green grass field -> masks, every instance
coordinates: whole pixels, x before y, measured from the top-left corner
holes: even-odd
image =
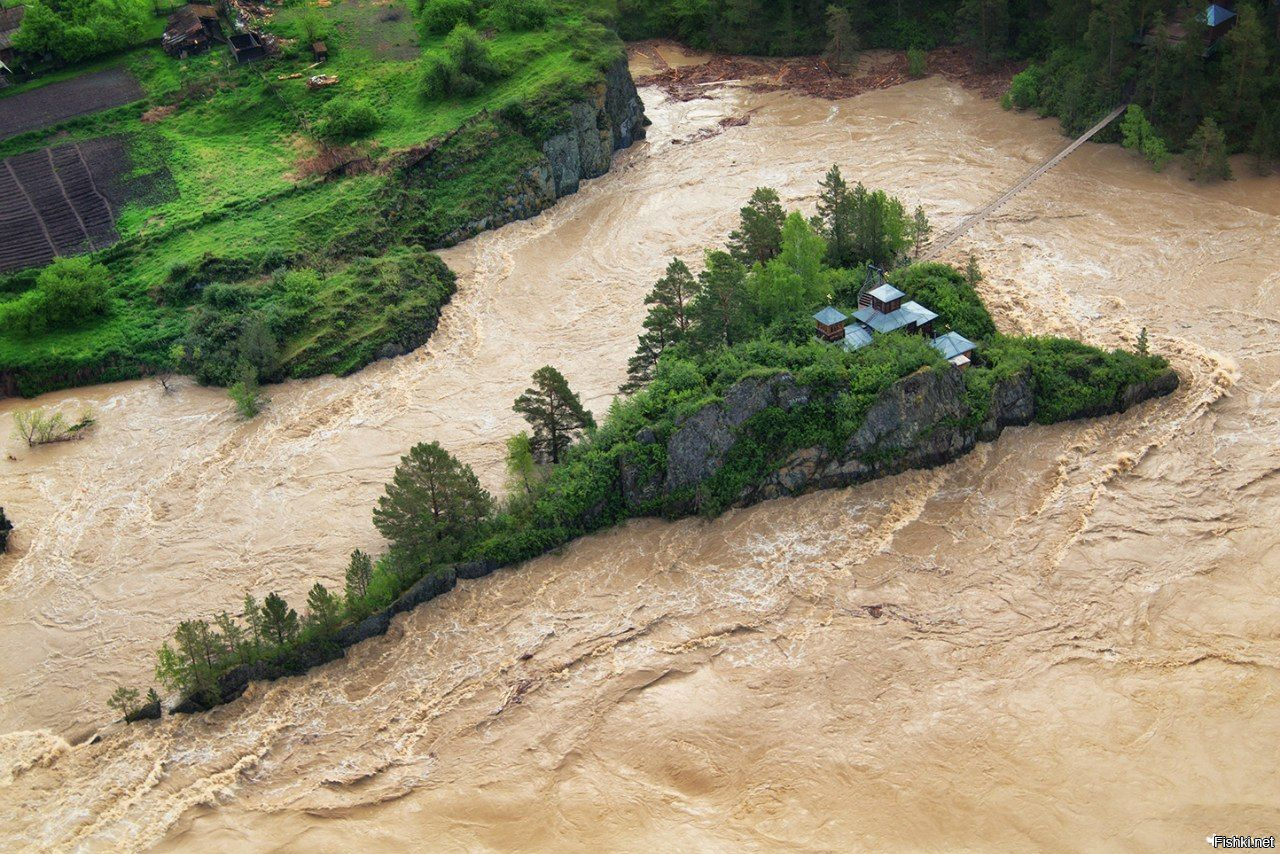
[[[180,62],[149,46],[39,78],[3,94],[122,64],[140,80],[147,100],[0,142],[0,158],[52,144],[116,134],[128,140],[131,178],[151,178],[154,191],[123,206],[117,221],[120,243],[96,254],[112,273],[112,310],[94,325],[27,336],[0,328],[0,373],[12,376],[23,395],[81,383],[135,376],[163,363],[174,341],[181,339],[208,283],[264,281],[270,265],[306,268],[342,275],[355,256],[383,249],[341,238],[376,220],[378,207],[398,178],[392,170],[335,180],[305,175],[300,166],[321,149],[314,132],[327,102],[354,98],[372,105],[379,123],[368,135],[345,143],[377,165],[402,150],[442,137],[484,111],[496,115],[517,104],[550,110],[601,83],[605,66],[622,54],[621,42],[574,1],[555,6],[545,25],[527,32],[485,31],[485,44],[500,76],[471,97],[425,99],[418,93],[422,52],[443,52],[445,35],[422,37],[413,10],[399,1],[343,0],[324,7],[311,1],[277,9],[264,28],[281,38],[282,55],[267,62],[238,67],[224,48]],[[536,144],[499,118],[483,123],[484,144],[468,154],[465,134],[439,156],[454,163],[447,180],[429,180],[423,190],[432,225],[415,231],[413,242],[430,247],[486,204],[502,197],[523,168],[537,159]],[[322,340],[335,353],[333,314],[318,307],[309,321],[280,340],[287,375],[358,368],[309,357],[306,342]],[[386,329],[385,305],[373,300],[362,318],[345,318],[352,341],[367,341],[371,330]],[[0,307],[34,285],[36,270],[0,276]],[[318,25],[329,51],[329,61],[315,68],[305,30]],[[173,286],[174,270],[205,270],[185,292]],[[338,76],[338,85],[309,90],[305,78],[320,73]],[[264,312],[272,302],[266,296],[241,311]],[[349,292],[365,286],[355,274],[344,285]]]

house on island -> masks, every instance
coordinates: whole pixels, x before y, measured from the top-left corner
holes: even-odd
[[[905,293],[884,281],[883,271],[872,266],[858,299],[859,307],[851,318],[831,305],[814,314],[817,335],[824,341],[840,344],[846,351],[855,351],[872,343],[875,334],[886,334],[899,331],[924,336],[950,363],[963,370],[969,366],[976,345],[958,333],[951,332],[935,337],[934,325],[939,316],[927,307],[907,298]]]
[[[949,362],[962,370],[966,369],[971,363],[971,358],[977,346],[971,341],[955,331],[951,331],[933,339],[930,344]]]
[[[214,6],[198,4],[186,4],[171,14],[161,40],[162,49],[171,56],[182,59],[205,52],[215,43],[224,41],[222,27],[218,12]]]

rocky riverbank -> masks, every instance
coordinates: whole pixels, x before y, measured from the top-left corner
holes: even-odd
[[[582,181],[602,176],[610,170],[614,153],[645,138],[647,123],[644,107],[625,59],[619,59],[606,72],[604,82],[597,87],[590,98],[572,103],[567,108],[568,119],[559,130],[540,141],[540,160],[525,170],[498,206],[484,216],[469,222],[448,234],[442,242],[447,246],[459,243],[482,232],[511,222],[534,217],[563,197],[577,192]]]

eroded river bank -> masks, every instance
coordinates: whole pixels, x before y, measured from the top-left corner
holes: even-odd
[[[921,205],[945,229],[1064,143],[1055,124],[1012,114],[943,81],[927,80],[837,103],[723,87],[683,104],[646,90],[651,141],[620,156],[614,171],[537,219],[489,233],[445,254],[461,288],[428,347],[356,374],[274,387],[266,415],[245,426],[219,391],[185,387],[170,397],[142,382],[51,395],[40,404],[95,405],[103,423],[90,440],[30,453],[8,439],[4,505],[20,526],[16,554],[0,563],[1,846],[96,847],[297,848],[429,838],[436,847],[967,847],[1192,846],[1215,832],[1262,833],[1280,827],[1280,777],[1269,749],[1280,737],[1280,483],[1280,354],[1274,298],[1280,279],[1280,179],[1249,178],[1205,189],[1155,173],[1116,147],[1087,146],[955,248],[976,251],[989,277],[982,292],[1003,330],[1068,334],[1105,347],[1130,344],[1142,326],[1184,377],[1177,395],[1111,419],[1015,430],[952,466],[731,513],[713,523],[642,521],[460,589],[399,620],[390,633],[311,675],[253,687],[245,698],[208,715],[137,726],[74,750],[61,738],[97,728],[112,685],[145,681],[155,648],[178,618],[236,605],[244,592],[277,589],[297,602],[314,580],[336,581],[350,548],[379,546],[368,512],[399,456],[413,441],[439,439],[498,487],[503,440],[520,425],[509,404],[539,365],[555,363],[599,414],[623,378],[648,289],[673,253],[688,259],[725,236],[752,187],[774,185],[788,202],[808,205],[827,165]],[[751,123],[704,139],[700,131],[753,110]]]

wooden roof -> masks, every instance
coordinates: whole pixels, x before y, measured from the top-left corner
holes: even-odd
[[[16,6],[16,7],[0,9],[0,50],[10,48],[13,36],[19,28],[25,14],[25,6]]]

